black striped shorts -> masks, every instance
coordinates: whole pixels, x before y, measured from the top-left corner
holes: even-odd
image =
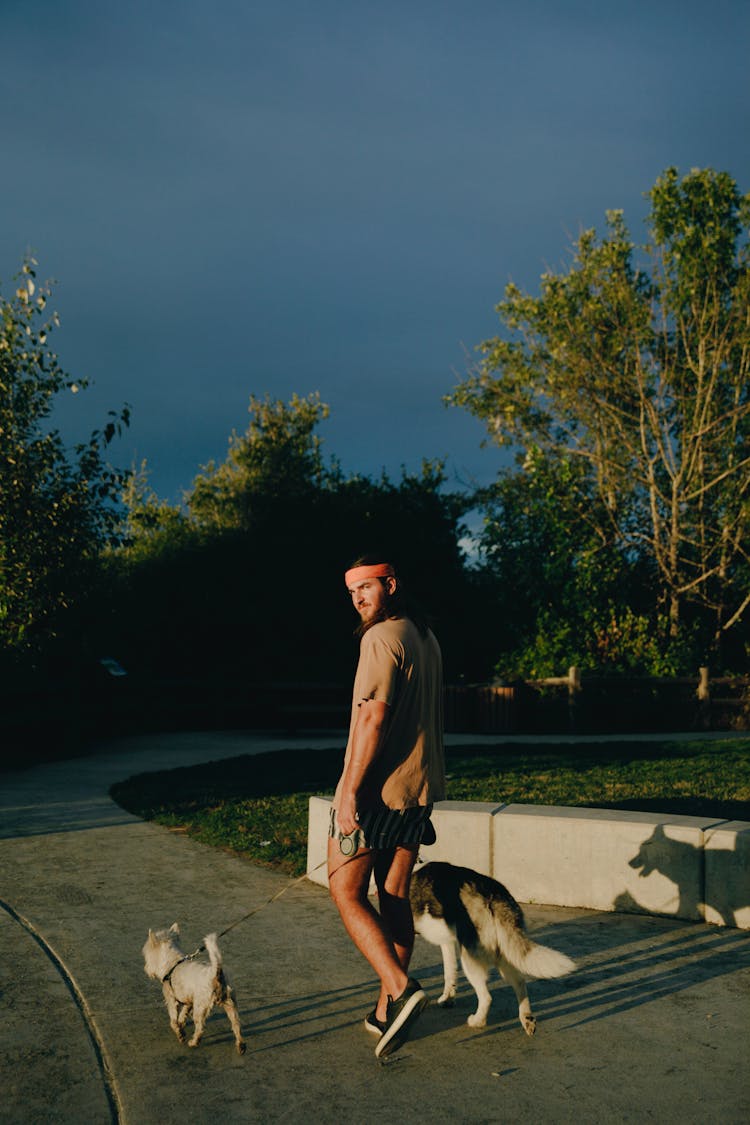
[[[436,832],[430,819],[432,804],[395,810],[383,807],[359,812],[359,828],[347,837],[338,826],[335,807],[331,806],[330,815],[329,836],[333,839],[338,839],[344,855],[353,855],[361,848],[376,850],[385,850],[404,845],[423,844],[427,845],[435,843]]]

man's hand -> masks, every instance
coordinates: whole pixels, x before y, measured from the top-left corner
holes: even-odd
[[[356,802],[356,794],[347,788],[343,788],[340,795],[339,806],[336,811],[336,815],[339,827],[345,835],[350,835],[357,827],[356,815],[357,811]]]

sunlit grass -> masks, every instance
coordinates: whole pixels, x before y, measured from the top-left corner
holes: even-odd
[[[451,799],[597,807],[647,807],[653,802],[663,802],[665,811],[675,811],[675,803],[689,803],[696,809],[723,802],[732,805],[745,802],[750,809],[750,740],[734,742],[648,744],[635,749],[622,745],[600,747],[598,753],[585,746],[577,754],[566,747],[550,755],[546,746],[542,753],[532,756],[515,756],[502,762],[485,757],[461,758],[448,785]]]
[[[520,746],[450,748],[447,758],[448,799],[484,802],[626,808],[750,820],[750,738],[741,740]],[[303,873],[306,861],[308,796],[332,794],[341,767],[342,751],[338,748],[329,750],[291,750],[230,759],[195,767],[138,775],[112,787],[113,799],[135,814],[184,831],[204,843],[229,850],[292,874]]]

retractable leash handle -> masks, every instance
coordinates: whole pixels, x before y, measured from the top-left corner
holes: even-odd
[[[339,837],[339,845],[341,854],[347,857],[353,857],[359,848],[359,843],[358,839],[359,829],[355,829],[351,834]]]

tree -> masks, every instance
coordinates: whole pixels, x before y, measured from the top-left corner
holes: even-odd
[[[656,575],[659,603],[668,616],[672,638],[678,638],[689,606],[703,618],[715,653],[750,603],[750,551],[747,535],[750,510],[750,278],[747,235],[750,218],[750,196],[741,196],[729,174],[696,169],[680,181],[675,169],[667,169],[650,192],[649,239],[641,257],[631,241],[621,212],[608,212],[606,236],[600,241],[592,229],[579,235],[569,271],[542,275],[540,296],[529,296],[511,284],[497,310],[507,332],[480,345],[483,359],[449,399],[485,420],[493,442],[519,446],[522,459],[533,449],[553,461],[567,460],[580,466],[569,482],[576,511],[589,527],[599,548],[617,547],[627,558],[644,560]]]
[[[325,460],[317,428],[329,411],[316,393],[287,402],[250,397],[250,426],[243,436],[232,435],[226,462],[205,467],[186,494],[184,512],[164,503],[148,488],[144,470],[134,474],[127,493],[128,537],[110,559],[114,594],[108,610],[99,616],[111,623],[118,652],[134,668],[150,663],[155,669],[209,669],[208,675],[253,681],[284,680],[349,682],[355,655],[351,603],[344,590],[343,573],[355,555],[375,551],[394,559],[402,578],[435,617],[449,675],[475,677],[491,670],[492,630],[475,630],[473,623],[488,616],[463,565],[461,518],[470,500],[446,491],[443,465],[427,461],[417,473],[402,472],[400,480],[344,474],[335,459]]]
[[[117,519],[117,500],[124,476],[104,463],[104,449],[128,422],[129,409],[111,413],[107,424],[69,454],[58,431],[48,426],[55,396],[66,390],[75,394],[87,385],[85,380],[71,378],[62,369],[47,340],[59,323],[57,313],[47,314],[50,286],[36,286],[35,261],[30,257],[24,262],[15,294],[8,299],[0,295],[0,647],[17,652],[37,648],[56,630],[61,612],[70,608],[86,587],[101,546],[112,536]]]
[[[115,546],[121,549],[120,554],[127,557],[132,563],[136,558],[153,556],[162,551],[169,552],[183,545],[186,537],[190,537],[194,530],[181,507],[158,497],[149,484],[147,463],[145,458],[138,467],[134,466],[125,478],[121,495],[122,517]],[[112,562],[113,552],[107,552],[108,563]]]
[[[289,403],[250,395],[250,423],[244,435],[231,434],[227,459],[219,466],[211,463],[197,476],[187,499],[190,515],[201,526],[219,529],[248,529],[260,518],[270,502],[276,505],[281,501],[305,501],[327,485],[336,470],[325,465],[321,451],[321,440],[316,431],[317,425],[328,416],[329,409],[315,392],[304,399],[294,395]]]
[[[618,548],[614,543],[603,548],[592,526],[589,511],[584,519],[577,503],[575,474],[584,471],[579,461],[544,459],[538,451],[531,451],[521,472],[507,473],[476,496],[486,517],[480,540],[480,570],[497,605],[503,629],[496,655],[496,672],[505,678],[554,676],[573,663],[588,672],[624,672],[654,675],[678,674],[687,655],[684,635],[678,643],[670,638],[667,619],[656,611],[653,601],[654,576],[646,561]]]

